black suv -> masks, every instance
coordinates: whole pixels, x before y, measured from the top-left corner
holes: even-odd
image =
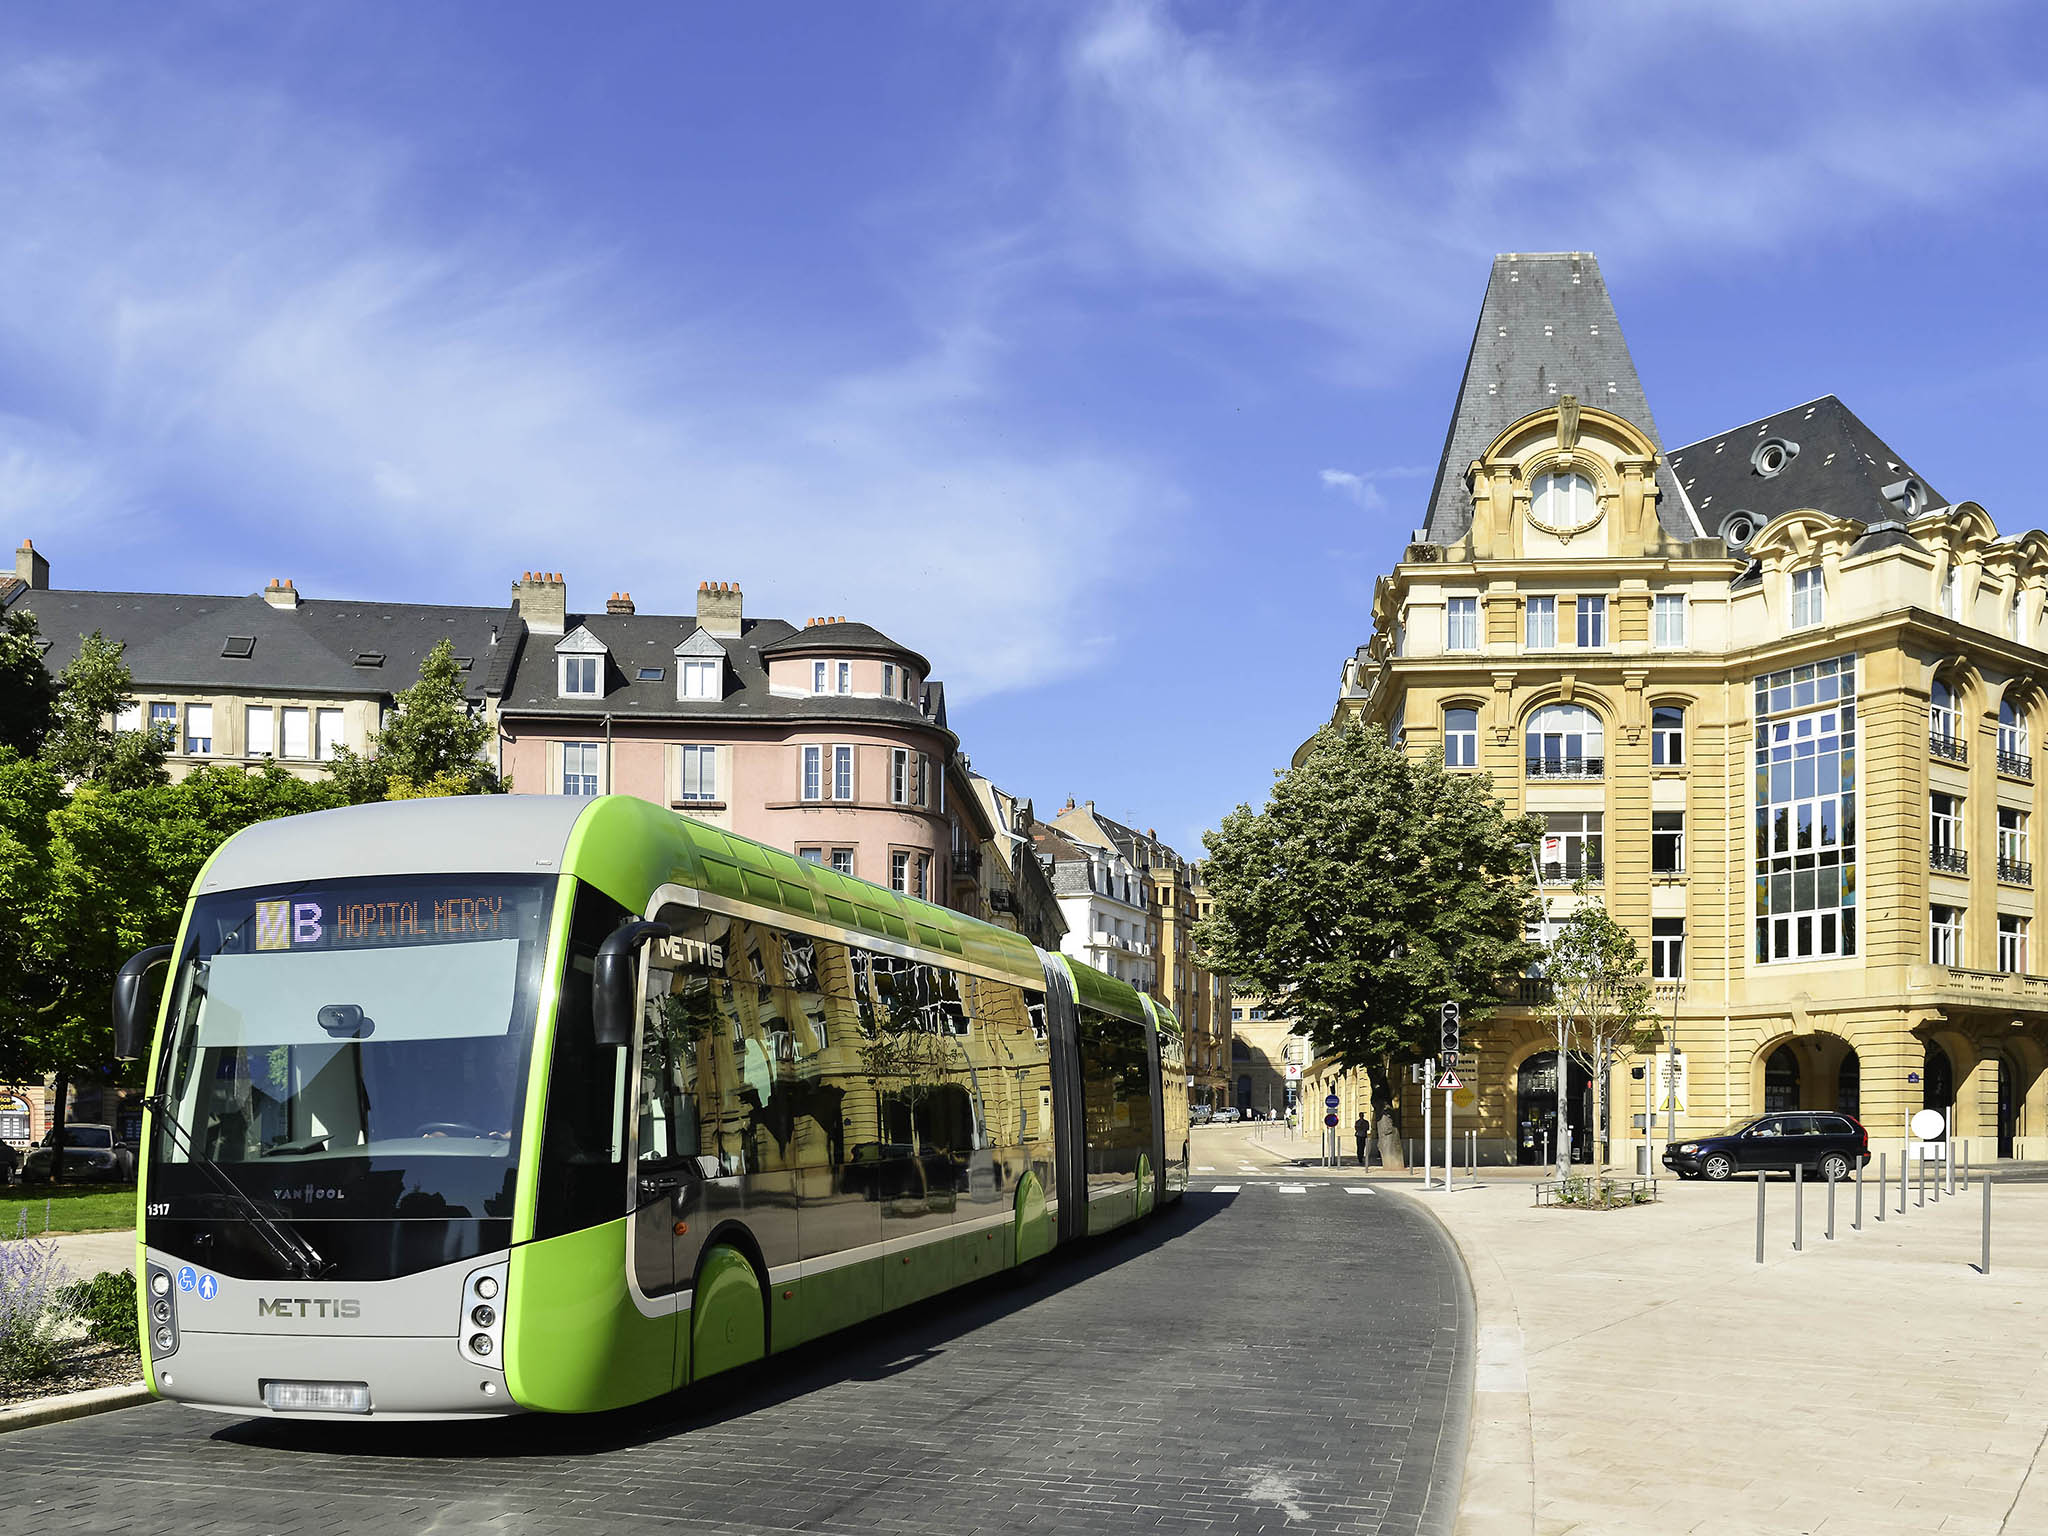
[[[1682,1178],[1702,1177],[1718,1182],[1738,1173],[1790,1171],[1797,1166],[1818,1177],[1846,1178],[1855,1168],[1870,1162],[1867,1131],[1853,1116],[1834,1112],[1801,1111],[1772,1114],[1743,1120],[1723,1132],[1667,1147],[1662,1161]]]

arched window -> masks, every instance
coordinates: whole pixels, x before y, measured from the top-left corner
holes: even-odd
[[[1446,710],[1444,717],[1444,741],[1445,763],[1447,767],[1476,767],[1477,731],[1477,710],[1469,707],[1456,707]]]
[[[1954,688],[1945,679],[1937,678],[1933,684],[1930,697],[1930,739],[1938,755],[1956,757],[1961,750],[1962,738],[1958,700]]]
[[[1539,475],[1532,486],[1531,519],[1538,525],[1554,532],[1573,533],[1589,528],[1598,517],[1598,506],[1592,482],[1582,474],[1553,472]]]
[[[1598,778],[1604,774],[1604,731],[1599,717],[1581,705],[1557,703],[1545,706],[1530,715],[1525,731],[1526,769],[1530,777]]]
[[[2001,700],[1998,731],[1998,766],[2000,771],[2025,777],[2031,777],[2030,743],[2025,712],[2009,696]]]

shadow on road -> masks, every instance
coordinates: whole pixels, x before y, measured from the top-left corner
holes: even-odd
[[[1189,1190],[1178,1203],[1153,1219],[1054,1253],[1037,1273],[1007,1272],[772,1357],[766,1361],[630,1408],[589,1415],[534,1415],[476,1422],[350,1423],[259,1418],[235,1422],[213,1433],[211,1439],[239,1445],[331,1455],[416,1459],[485,1459],[600,1455],[689,1433],[848,1381],[875,1381],[901,1374],[943,1354],[950,1341],[1173,1243],[1228,1207],[1235,1196]]]

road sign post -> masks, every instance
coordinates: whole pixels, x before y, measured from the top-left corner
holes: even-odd
[[[1431,1186],[1431,1162],[1433,1155],[1433,1109],[1434,1063],[1426,1060],[1423,1064],[1423,1104],[1425,1119],[1423,1143],[1423,1159],[1422,1182],[1425,1189]]]
[[[1440,1057],[1446,1065],[1443,1079],[1445,1132],[1444,1189],[1448,1193],[1452,1186],[1452,1169],[1455,1162],[1453,1132],[1454,1108],[1451,1096],[1458,1086],[1456,1070],[1460,1041],[1460,1006],[1455,1000],[1443,1002],[1440,1011]]]

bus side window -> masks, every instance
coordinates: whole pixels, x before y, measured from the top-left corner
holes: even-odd
[[[546,1237],[593,1226],[624,1216],[626,1210],[625,1133],[627,1050],[597,1047],[593,1037],[591,981],[597,949],[627,916],[626,909],[589,886],[577,884],[567,960],[562,980],[548,1080],[546,1114],[543,1128],[535,1236]]]

